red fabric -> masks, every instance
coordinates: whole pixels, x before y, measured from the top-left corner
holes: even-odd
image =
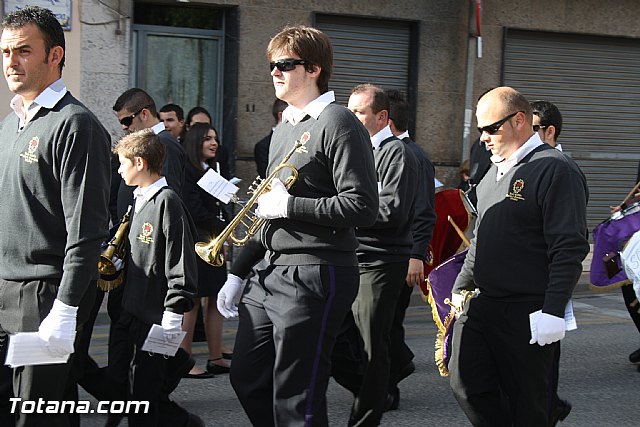
[[[462,239],[446,218],[450,215],[456,224],[464,233],[467,229],[470,221],[470,217],[462,198],[461,190],[457,189],[446,189],[435,194],[435,208],[437,216],[436,222],[425,265],[425,278],[437,266],[447,259],[457,253],[462,243]],[[426,283],[422,283],[421,288],[424,295],[428,295]]]

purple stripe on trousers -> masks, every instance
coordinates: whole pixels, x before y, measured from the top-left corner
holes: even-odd
[[[322,350],[323,340],[328,320],[329,313],[332,307],[332,303],[335,296],[335,274],[333,266],[328,266],[329,276],[329,293],[326,304],[324,309],[322,321],[312,371],[312,373],[308,389],[309,391],[307,398],[307,402],[305,414],[305,426],[312,426],[313,412],[314,392],[316,384],[317,376]]]

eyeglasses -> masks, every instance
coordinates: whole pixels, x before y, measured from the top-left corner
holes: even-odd
[[[299,59],[283,59],[274,62],[270,62],[270,73],[275,67],[281,72],[294,70],[297,65],[303,65],[307,64],[307,61]]]
[[[492,135],[496,133],[504,123],[513,117],[521,111],[517,111],[513,113],[494,123],[483,127],[479,127],[477,128],[480,134],[482,134],[486,132],[490,135]]]
[[[146,107],[144,107],[137,112],[129,116],[123,117],[123,118],[119,120],[120,124],[126,127],[129,127],[132,123],[134,118],[143,111]]]
[[[543,130],[547,128],[548,128],[548,126],[538,125],[533,125],[533,128],[534,132],[537,132],[542,129]]]

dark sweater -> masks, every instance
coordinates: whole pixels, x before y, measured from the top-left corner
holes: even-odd
[[[190,310],[193,306],[193,300],[196,290],[197,277],[196,256],[194,249],[195,227],[180,198],[170,187],[164,187],[157,193],[136,213],[132,214],[129,231],[130,252],[128,258],[126,282],[122,302],[124,309],[146,324],[160,324],[164,310],[180,314]]]
[[[101,242],[108,236],[108,196],[110,180],[110,137],[94,115],[68,92],[52,109],[42,107],[22,131],[18,134],[18,118],[12,111],[0,125],[0,186],[3,192],[3,200],[0,204],[0,217],[3,223],[0,232],[0,278],[16,281],[61,278],[57,298],[71,306],[78,305],[91,281],[98,278],[97,265]]]
[[[198,230],[198,240],[201,241],[206,238],[210,239],[213,236],[218,234],[223,230],[227,223],[220,219],[220,202],[198,185],[197,182],[205,173],[197,169],[192,164],[187,163],[185,170],[185,179],[182,197],[187,209],[193,220]]]
[[[254,157],[256,165],[257,172],[260,177],[265,178],[268,165],[269,155],[269,149],[271,140],[273,133],[273,131],[256,143],[254,147]]]
[[[415,207],[415,199],[418,177],[417,164],[402,141],[393,136],[382,141],[379,147],[373,151],[379,191],[379,208],[375,223],[368,227],[357,227],[356,234],[359,244],[357,251],[359,265],[378,265],[383,263],[408,261],[413,243],[412,232],[412,224]]]
[[[454,292],[458,293],[463,289],[472,289],[474,280],[483,296],[510,301],[540,301],[543,312],[563,318],[565,307],[580,276],[582,269],[581,263],[589,251],[588,235],[586,221],[586,206],[588,198],[586,179],[574,161],[548,145],[544,144],[534,150],[496,182],[497,169],[494,164],[477,187],[479,215],[473,240],[463,267],[454,285]]]
[[[274,265],[302,265],[325,264],[345,266],[357,266],[356,251],[357,243],[353,227],[371,225],[376,218],[378,205],[375,172],[370,140],[365,128],[349,110],[333,102],[325,108],[317,119],[307,116],[295,126],[286,121],[277,126],[270,147],[268,174],[279,164],[296,140],[303,138],[306,142],[289,160],[299,171],[298,179],[289,192],[292,196],[288,204],[288,218],[269,220],[259,234],[261,246],[254,242],[246,246],[237,258],[238,265],[251,266],[262,256],[260,246],[267,249],[266,258]],[[244,276],[246,269],[232,268],[232,273]],[[283,181],[289,173],[285,171],[279,175]],[[308,133],[308,139],[302,137]]]
[[[408,137],[403,139],[409,152],[417,163],[418,178],[416,184],[417,192],[416,190],[415,213],[412,228],[413,245],[411,251],[411,258],[426,260],[427,250],[433,234],[434,227],[436,222],[435,201],[435,171],[432,163],[422,148]]]

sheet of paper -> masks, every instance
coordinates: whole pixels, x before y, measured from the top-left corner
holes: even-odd
[[[169,356],[173,356],[177,353],[178,348],[186,334],[187,333],[183,331],[175,337],[169,341],[165,340],[163,329],[160,325],[153,324],[142,347],[142,351],[147,351],[159,354],[163,354]]]
[[[10,336],[9,341],[9,345],[5,364],[13,368],[15,367],[31,365],[52,364],[66,363],[70,354],[62,356],[57,356],[53,355],[47,350],[45,341],[40,338],[37,332],[30,332],[28,333],[18,333]]]
[[[564,318],[565,322],[565,330],[569,331],[577,329],[577,325],[574,313],[573,308],[572,300],[570,299],[566,306]],[[537,326],[538,320],[543,311],[539,310],[534,312],[530,313],[530,326],[532,337],[537,335]]]
[[[227,204],[233,195],[237,192],[239,188],[224,178],[218,173],[212,169],[209,169],[198,182],[198,185],[210,194],[222,202]]]

